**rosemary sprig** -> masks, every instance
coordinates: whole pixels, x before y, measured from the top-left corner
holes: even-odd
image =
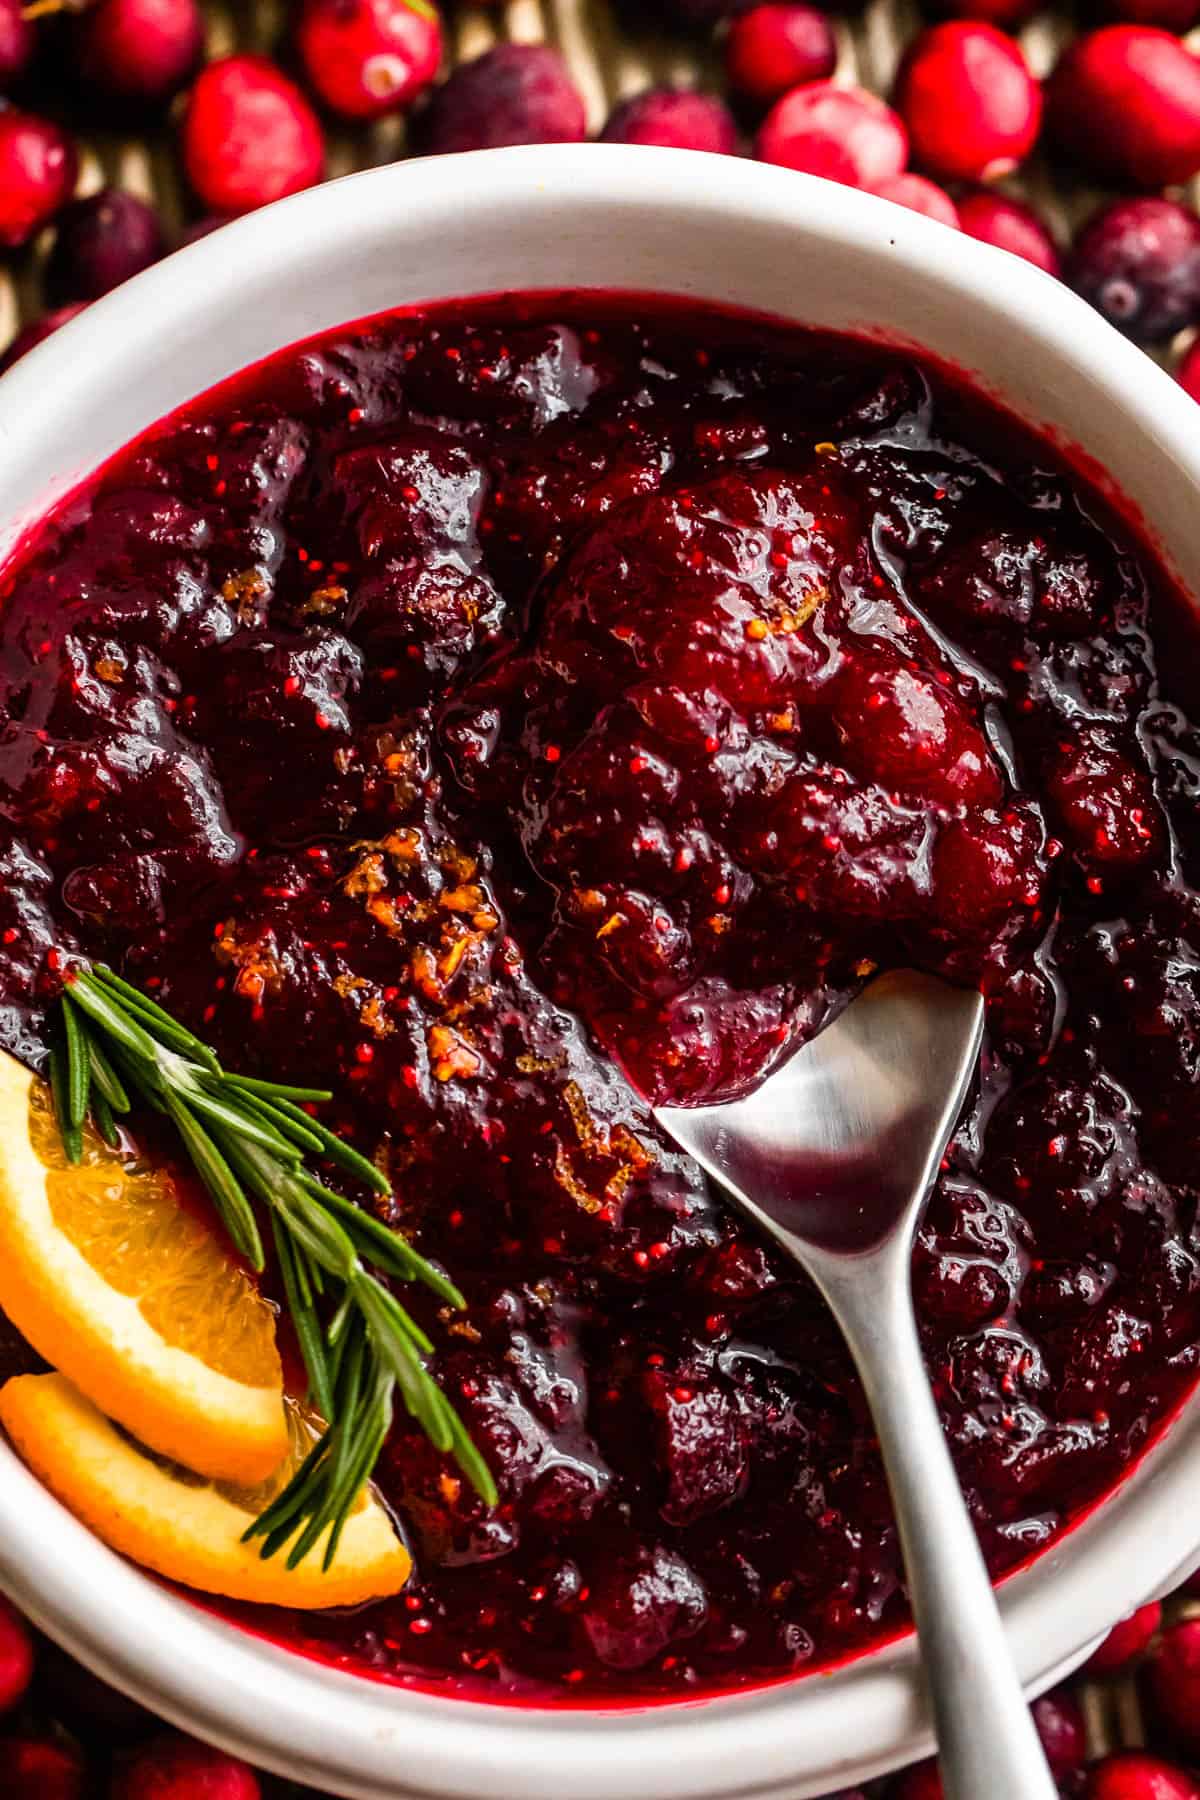
[[[245,1533],[267,1558],[289,1543],[288,1566],[293,1568],[331,1526],[324,1566],[332,1561],[345,1521],[376,1463],[392,1421],[396,1392],[438,1450],[451,1454],[484,1502],[494,1506],[497,1492],[488,1467],[423,1360],[434,1346],[381,1277],[421,1285],[456,1309],[465,1305],[460,1291],[398,1234],[318,1180],[305,1160],[322,1159],[379,1193],[390,1191],[380,1170],[302,1108],[333,1098],[327,1090],[290,1086],[225,1072],[212,1050],[142,991],[99,964],[72,973],[62,999],[62,1034],[51,1055],[51,1083],[62,1142],[69,1161],[80,1161],[84,1120],[90,1115],[106,1143],[118,1142],[114,1118],[141,1102],[169,1117],[233,1244],[255,1271],[266,1263],[258,1213],[267,1217],[289,1311],[307,1370],[311,1400],[328,1423],[292,1480]]]

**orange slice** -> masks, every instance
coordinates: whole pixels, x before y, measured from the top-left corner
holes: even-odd
[[[89,1126],[80,1165],[69,1165],[62,1150],[47,1086],[0,1051],[0,1308],[40,1355],[67,1376],[98,1407],[153,1450],[212,1478],[262,1482],[289,1451],[274,1311],[233,1257],[220,1230],[183,1205],[168,1170],[108,1149]]]
[[[356,1605],[400,1591],[411,1572],[411,1559],[374,1491],[366,1489],[347,1521],[329,1571],[322,1568],[327,1532],[293,1570],[286,1568],[286,1551],[263,1561],[257,1544],[240,1541],[250,1520],[274,1497],[312,1441],[302,1421],[293,1414],[292,1448],[273,1480],[255,1489],[212,1483],[151,1454],[124,1434],[60,1374],[14,1377],[0,1391],[0,1420],[20,1455],[47,1488],[105,1543],[135,1561],[176,1582],[231,1599],[303,1609]]]

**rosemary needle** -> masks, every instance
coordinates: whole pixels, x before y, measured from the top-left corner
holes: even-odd
[[[89,1114],[106,1143],[117,1143],[116,1119],[141,1102],[169,1117],[238,1254],[257,1271],[265,1266],[259,1212],[266,1212],[289,1314],[308,1374],[310,1395],[327,1424],[290,1482],[245,1533],[269,1557],[288,1543],[291,1568],[328,1532],[323,1562],[327,1568],[361,1489],[369,1479],[390,1428],[397,1390],[407,1410],[438,1449],[451,1455],[486,1505],[497,1501],[494,1479],[456,1412],[425,1364],[431,1341],[380,1277],[420,1284],[446,1304],[461,1308],[464,1298],[454,1285],[397,1233],[317,1179],[305,1159],[323,1159],[374,1191],[388,1193],[388,1182],[371,1162],[302,1108],[332,1098],[328,1090],[292,1086],[225,1072],[213,1050],[146,994],[101,964],[73,972],[62,1000],[62,1033],[51,1057],[51,1085],[64,1151],[72,1163],[82,1156],[82,1125]]]

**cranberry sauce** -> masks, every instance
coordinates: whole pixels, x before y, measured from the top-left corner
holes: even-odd
[[[1196,1224],[1200,1034],[1200,736],[1157,680],[1147,564],[1055,456],[944,381],[888,352],[657,303],[561,297],[389,318],[290,351],[183,411],[124,452],[41,528],[4,581],[0,667],[0,1038],[38,1062],[61,953],[103,953],[214,1042],[231,1065],[336,1090],[330,1118],[391,1171],[390,1218],[451,1270],[470,1298],[464,1317],[430,1315],[441,1374],[493,1464],[503,1499],[489,1515],[418,1432],[399,1426],[378,1472],[418,1562],[409,1591],[351,1616],[255,1618],[272,1635],[355,1669],[500,1697],[676,1696],[783,1676],[846,1654],[905,1623],[899,1552],[870,1422],[848,1357],[819,1298],[658,1135],[641,1095],[688,1097],[746,1083],[786,1040],[814,1031],[881,965],[915,964],[985,988],[989,1024],[979,1089],[948,1156],[913,1258],[919,1315],[944,1423],[991,1567],[1011,1568],[1108,1487],[1193,1380],[1200,1333]],[[1173,666],[1196,667],[1181,607],[1168,622]]]

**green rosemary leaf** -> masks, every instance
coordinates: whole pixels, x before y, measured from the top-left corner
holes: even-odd
[[[118,1044],[122,1046],[139,1067],[144,1063],[151,1073],[157,1065],[158,1049],[154,1040],[130,1011],[119,1006],[99,983],[93,981],[89,972],[84,971],[77,974],[70,984],[71,999],[86,1012]]]
[[[85,1036],[79,1017],[65,991],[62,998],[62,1012],[64,1028],[66,1089],[65,1098],[67,1117],[72,1128],[80,1132],[87,1114],[91,1075]]]
[[[82,1134],[79,1126],[71,1123],[68,1098],[68,1082],[65,1052],[55,1045],[50,1051],[50,1072],[52,1096],[61,1139],[68,1161],[72,1164],[78,1164],[82,1157]]]
[[[333,1394],[324,1340],[312,1303],[311,1294],[304,1294],[301,1273],[297,1268],[298,1254],[277,1214],[271,1216],[273,1237],[289,1311],[309,1379],[311,1398],[323,1417],[328,1419],[334,1416]]]
[[[389,1194],[390,1188],[386,1178],[375,1165],[322,1124],[285,1099],[280,1098],[278,1102],[279,1109],[297,1122],[303,1124],[320,1139],[326,1156],[382,1194]]]
[[[184,1102],[168,1089],[164,1097],[167,1109],[183,1140],[189,1156],[215,1204],[236,1247],[253,1269],[260,1272],[266,1264],[256,1219],[243,1191],[221,1150],[190,1112]]]
[[[398,1300],[372,1275],[361,1273],[355,1280],[354,1287],[359,1303],[371,1322],[388,1327],[406,1340],[417,1350],[426,1354],[432,1353],[433,1345],[425,1333],[410,1317]]]
[[[96,964],[91,971],[94,977],[140,1015],[149,1028],[151,1024],[171,1047],[191,1055],[213,1073],[220,1073],[220,1064],[214,1052],[148,995],[119,976],[108,965]]]
[[[216,1125],[242,1139],[260,1145],[283,1161],[298,1165],[301,1159],[299,1150],[272,1127],[257,1119],[241,1104],[231,1104],[207,1092],[197,1083],[188,1085],[187,1098],[189,1106]]]
[[[465,1308],[465,1300],[459,1289],[422,1256],[398,1233],[346,1199],[307,1176],[301,1176],[307,1189],[344,1220],[361,1253],[370,1259],[381,1262],[402,1279],[420,1282],[457,1310]]]
[[[250,1093],[272,1101],[281,1101],[319,1103],[330,1101],[333,1097],[331,1090],[291,1086],[235,1074],[225,1073],[223,1079],[226,1083],[241,1088]]]
[[[118,1150],[121,1141],[112,1110],[103,1093],[98,1090],[91,1097],[91,1112],[98,1131],[104,1143],[111,1149]]]
[[[130,1099],[112,1064],[106,1056],[93,1031],[87,1031],[87,1046],[93,1086],[104,1099],[114,1113],[124,1114],[130,1110]]]
[[[276,1106],[250,1092],[233,1087],[231,1091],[235,1097],[237,1105],[248,1109],[263,1122],[270,1125],[282,1136],[298,1148],[319,1155],[322,1151],[321,1141],[316,1134],[298,1124]]]

